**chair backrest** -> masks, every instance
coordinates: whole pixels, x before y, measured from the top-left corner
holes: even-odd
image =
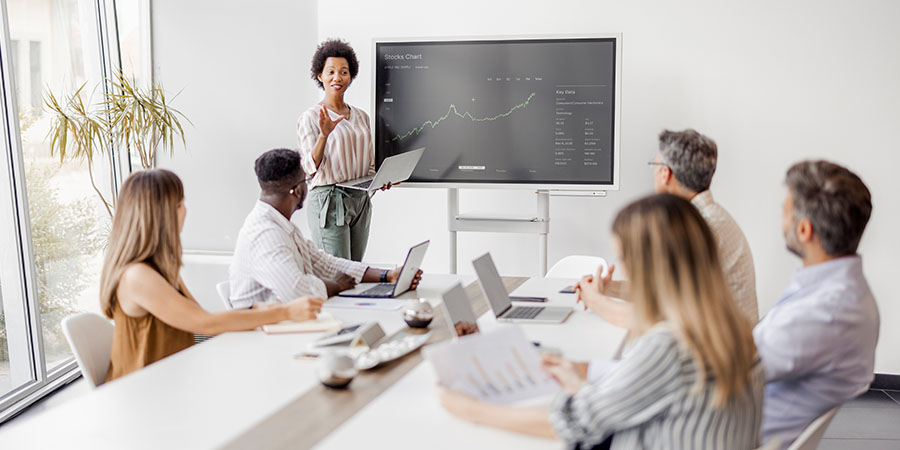
[[[181,273],[182,279],[202,308],[212,312],[226,311],[230,309],[227,305],[223,305],[216,291],[216,284],[221,280],[229,279],[229,268],[233,259],[232,255],[224,253],[184,252]]]
[[[779,450],[781,447],[781,440],[776,438],[768,441],[766,444],[759,447],[755,450]]]
[[[839,406],[830,410],[815,420],[809,425],[804,430],[790,446],[787,450],[815,450],[818,446],[828,426],[839,408]]]
[[[216,290],[225,307],[227,311],[233,308],[230,299],[230,281],[224,281],[216,284]]]
[[[598,267],[602,266],[605,273],[608,269],[608,264],[604,258],[595,256],[577,255],[572,255],[564,257],[560,260],[549,270],[545,276],[547,278],[580,278],[585,275],[596,275]]]
[[[114,327],[113,323],[107,319],[94,313],[80,313],[65,318],[61,324],[64,333],[84,377],[94,388],[104,383],[109,366],[113,339]]]

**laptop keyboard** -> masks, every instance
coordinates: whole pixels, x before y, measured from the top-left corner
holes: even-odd
[[[541,307],[535,307],[517,306],[502,317],[508,319],[533,319],[545,308]]]
[[[374,179],[370,180],[369,180],[353,185],[354,187],[366,189],[370,187]]]
[[[395,284],[391,283],[380,283],[362,292],[361,294],[366,296],[379,297],[390,297],[393,295]]]

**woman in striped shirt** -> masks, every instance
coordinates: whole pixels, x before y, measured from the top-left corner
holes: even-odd
[[[472,421],[529,434],[564,439],[568,445],[583,448],[646,449],[751,449],[757,446],[760,425],[764,378],[752,336],[751,324],[734,303],[720,265],[715,239],[706,222],[688,201],[666,193],[641,199],[623,208],[613,223],[614,244],[630,278],[635,313],[629,325],[631,345],[621,361],[603,378],[587,384],[584,366],[557,358],[545,357],[544,366],[565,390],[555,400],[549,410],[487,404],[457,392],[439,389],[442,403],[453,414]],[[609,276],[598,281],[603,291],[611,280]]]
[[[347,43],[339,40],[329,40],[320,44],[312,59],[311,76],[325,94],[323,100],[303,113],[298,119],[297,132],[303,167],[306,173],[313,175],[310,185],[307,214],[312,239],[316,245],[327,253],[341,258],[361,261],[367,245],[371,215],[371,201],[366,191],[344,188],[336,184],[374,174],[374,150],[368,114],[362,110],[345,103],[344,94],[358,74],[358,61],[354,51]]]

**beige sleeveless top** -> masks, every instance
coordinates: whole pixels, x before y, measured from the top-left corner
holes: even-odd
[[[110,364],[105,381],[107,382],[128,374],[191,346],[194,342],[193,334],[170,326],[149,313],[142,317],[137,318],[126,315],[117,301],[113,308],[113,317],[115,325]]]

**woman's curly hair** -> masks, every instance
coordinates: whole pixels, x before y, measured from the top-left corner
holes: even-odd
[[[317,83],[320,88],[324,89],[324,85],[318,78],[324,69],[326,60],[330,57],[336,57],[345,58],[348,63],[351,80],[355,79],[358,73],[359,63],[354,50],[348,43],[338,39],[330,39],[321,43],[318,47],[312,58],[311,71],[311,78]]]

